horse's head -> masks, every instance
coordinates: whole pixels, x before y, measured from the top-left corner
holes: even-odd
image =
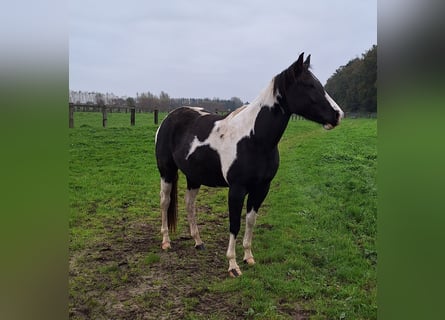
[[[344,115],[342,110],[324,89],[320,82],[309,69],[310,63],[310,54],[303,63],[303,52],[299,57],[297,61],[288,68],[275,77],[274,82],[274,90],[280,104],[291,113],[297,114],[316,122],[322,124],[325,129],[331,129],[339,124]]]

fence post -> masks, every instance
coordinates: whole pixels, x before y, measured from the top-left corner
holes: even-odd
[[[158,109],[154,109],[154,124],[158,124]]]
[[[74,107],[73,103],[69,103],[69,128],[74,128]]]
[[[102,120],[103,124],[104,129],[107,125],[107,110],[106,105],[102,105],[102,109],[103,121]]]
[[[131,126],[134,126],[135,124],[135,110],[136,112],[135,106],[131,106],[131,116],[130,118]]]

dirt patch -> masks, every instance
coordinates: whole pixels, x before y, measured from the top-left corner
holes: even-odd
[[[206,319],[211,315],[221,319],[231,319],[244,318],[245,309],[236,293],[219,293],[212,289],[209,284],[227,279],[225,254],[227,243],[227,228],[223,223],[204,226],[206,236],[211,233],[213,237],[205,236],[206,251],[198,251],[193,247],[194,242],[188,234],[188,227],[181,228],[181,232],[172,238],[172,249],[164,253],[160,248],[161,239],[158,228],[159,221],[149,221],[145,218],[130,220],[127,216],[121,219],[105,221],[103,240],[95,243],[84,249],[71,252],[69,265],[70,297],[69,315],[71,319],[178,319],[191,318]],[[206,207],[199,210],[205,211]]]

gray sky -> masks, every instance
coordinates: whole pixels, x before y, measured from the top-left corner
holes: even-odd
[[[69,77],[71,90],[110,92],[120,95],[136,96],[136,92],[151,92],[158,95],[162,89],[172,97],[230,98],[236,96],[245,101],[252,101],[272,78],[292,63],[302,51],[312,55],[313,72],[324,84],[337,68],[363,53],[377,43],[377,0],[304,1],[296,0],[237,0],[196,0],[182,1],[178,0],[158,1],[137,0],[131,1],[99,0],[93,1],[77,0],[70,2],[70,22]]]

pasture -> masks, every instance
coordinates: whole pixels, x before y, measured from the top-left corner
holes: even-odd
[[[184,205],[185,177],[179,176],[179,222],[176,234],[172,234],[172,249],[167,252],[161,250],[159,194],[159,179],[154,152],[154,138],[157,127],[153,122],[153,114],[136,114],[136,126],[130,127],[128,114],[108,114],[108,128],[101,128],[101,113],[75,113],[75,128],[69,130],[69,194],[70,198],[69,239],[69,311],[71,319],[363,319],[377,319],[376,240],[377,192],[376,180],[377,158],[377,119],[345,119],[339,127],[330,131],[323,130],[321,126],[308,121],[291,121],[279,145],[281,160],[280,167],[258,217],[254,231],[253,250],[257,264],[251,267],[240,264],[244,275],[236,279],[228,278],[226,253],[228,237],[227,190],[202,187],[197,198],[198,227],[207,250],[198,252],[190,235]],[[242,237],[238,237],[237,258],[242,258]],[[241,234],[245,231],[243,218]]]

